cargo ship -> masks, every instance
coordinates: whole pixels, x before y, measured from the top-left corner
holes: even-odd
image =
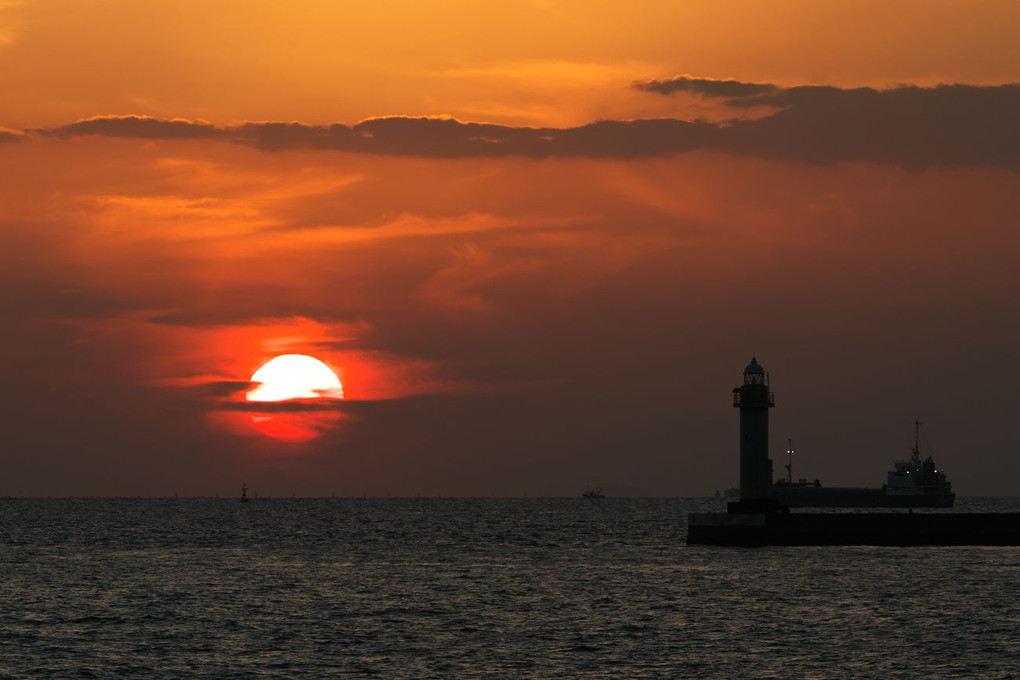
[[[791,462],[787,465],[788,477],[784,480],[777,480],[773,486],[773,494],[776,500],[788,507],[828,507],[851,508],[855,507],[918,508],[947,508],[952,506],[955,500],[955,494],[944,470],[938,469],[931,456],[922,459],[919,448],[919,422],[915,420],[915,440],[909,459],[897,461],[894,469],[888,472],[886,483],[880,488],[825,487],[817,480],[810,482],[804,479],[792,481],[792,446],[788,444],[788,454]]]

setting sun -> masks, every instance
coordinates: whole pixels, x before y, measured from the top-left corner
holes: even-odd
[[[342,384],[334,371],[320,360],[310,356],[298,354],[288,354],[275,357],[252,374],[251,381],[255,386],[245,394],[245,399],[250,402],[270,403],[312,399],[340,400],[344,397]],[[250,413],[251,422],[259,431],[275,439],[292,442],[305,442],[316,438],[334,425],[340,416],[333,410],[307,410],[296,411],[263,413]]]
[[[276,357],[265,364],[252,375],[251,380],[256,386],[246,394],[247,401],[266,402],[282,401],[293,399],[311,399],[320,398],[343,399],[343,386],[338,377],[325,363],[311,356],[296,354],[288,354]]]

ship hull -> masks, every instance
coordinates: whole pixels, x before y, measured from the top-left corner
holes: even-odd
[[[834,487],[796,486],[785,488],[777,485],[773,490],[774,497],[788,507],[795,508],[817,507],[822,508],[947,508],[952,506],[955,500],[955,493],[919,494],[890,494],[882,489]]]

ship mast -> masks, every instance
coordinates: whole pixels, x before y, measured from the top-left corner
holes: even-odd
[[[792,438],[788,438],[788,448],[787,452],[788,456],[788,463],[786,466],[788,473],[788,483],[791,484],[793,479],[792,474],[792,458],[794,451],[792,447]]]
[[[912,451],[912,458],[914,463],[918,465],[920,464],[919,443],[919,420],[915,419],[915,440],[914,445]]]

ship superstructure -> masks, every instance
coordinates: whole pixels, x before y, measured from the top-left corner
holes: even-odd
[[[895,469],[887,473],[887,481],[884,488],[887,494],[892,496],[955,497],[945,471],[938,469],[931,456],[922,459],[919,449],[919,421],[915,421],[915,438],[910,459],[896,462]]]

